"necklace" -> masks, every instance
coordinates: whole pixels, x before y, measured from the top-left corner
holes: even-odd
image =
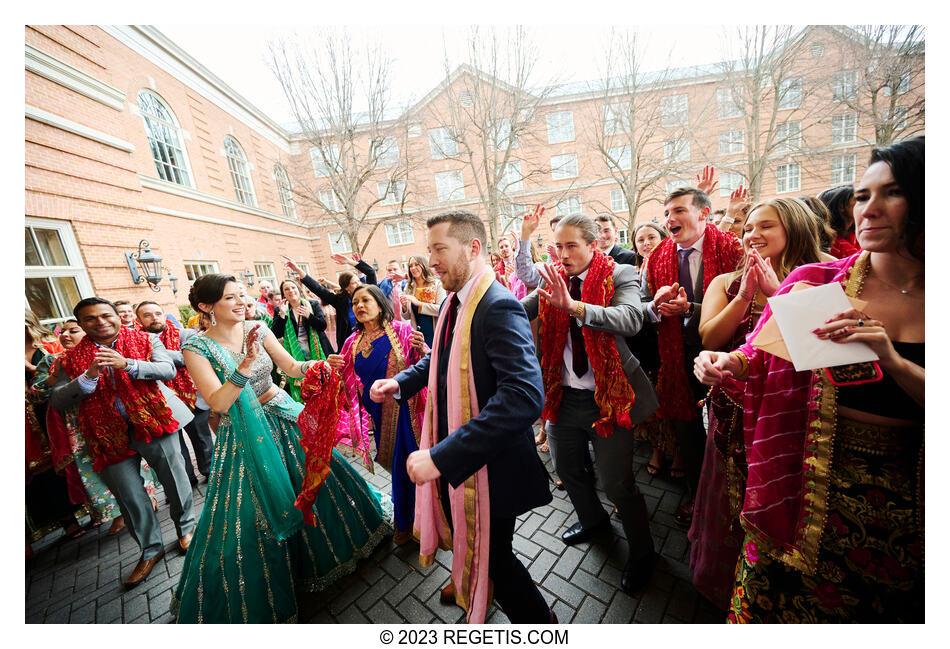
[[[902,289],[886,281],[877,274],[873,274],[874,278],[878,281],[895,290],[899,291],[903,295],[908,295],[912,293],[916,288],[916,286],[910,289]],[[869,269],[868,275],[871,275],[871,270]]]

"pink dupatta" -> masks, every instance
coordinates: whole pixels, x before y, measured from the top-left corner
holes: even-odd
[[[476,473],[469,477],[457,488],[448,486],[455,535],[451,534],[440,500],[437,482],[433,480],[416,488],[414,535],[420,542],[420,564],[424,567],[432,565],[437,548],[453,549],[452,578],[456,593],[456,603],[467,612],[467,622],[483,624],[491,594],[491,585],[488,575],[489,527],[489,489],[487,468],[483,465]],[[449,435],[478,414],[478,401],[473,373],[470,367],[471,324],[477,305],[495,279],[493,269],[488,265],[475,277],[473,288],[458,312],[454,338],[449,352],[448,375],[440,378],[436,369],[439,363],[438,344],[431,351],[428,389],[432,395],[437,394],[438,381],[446,380],[447,416]],[[438,398],[427,401],[419,450],[431,449],[437,442]],[[436,335],[444,330],[448,310],[443,308],[435,328]]]

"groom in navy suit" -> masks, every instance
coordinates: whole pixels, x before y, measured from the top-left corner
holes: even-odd
[[[436,330],[434,344],[439,345],[439,368],[430,368],[430,355],[391,379],[377,380],[371,388],[371,398],[379,403],[389,396],[404,400],[428,385],[430,369],[438,371],[438,390],[428,398],[438,398],[438,443],[430,449],[413,452],[406,461],[410,478],[418,485],[438,478],[441,501],[448,521],[452,521],[447,485],[457,487],[483,467],[487,467],[490,505],[489,576],[493,582],[495,599],[512,623],[538,623],[557,622],[527,570],[511,549],[516,516],[552,501],[546,471],[535,448],[532,426],[541,413],[544,397],[541,374],[526,313],[512,293],[495,280],[477,304],[471,324],[470,362],[478,398],[479,414],[454,431],[448,431],[446,393],[449,351],[457,328]],[[486,265],[484,244],[488,239],[483,222],[472,212],[457,210],[435,215],[427,220],[430,266],[437,272],[446,290],[455,293],[442,304],[445,309],[456,296],[462,304],[474,288],[474,279]],[[443,591],[443,601],[455,601],[451,583]]]

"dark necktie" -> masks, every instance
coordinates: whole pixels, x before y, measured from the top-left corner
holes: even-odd
[[[448,353],[448,345],[453,333],[458,311],[460,304],[457,294],[453,294],[449,307],[449,311],[446,318],[442,341],[442,346],[439,353]]]
[[[680,286],[684,288],[688,301],[693,303],[694,299],[694,292],[693,279],[690,272],[689,257],[691,253],[695,252],[694,248],[678,249],[679,256],[678,273]]]
[[[588,370],[588,365],[582,329],[578,324],[574,317],[570,317],[570,334],[572,345],[572,368],[575,375],[579,378],[585,375]],[[569,283],[569,293],[572,299],[580,301],[581,297],[581,282],[580,278],[576,276],[571,276]]]

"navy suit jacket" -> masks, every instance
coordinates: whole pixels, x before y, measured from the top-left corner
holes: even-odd
[[[511,292],[495,280],[476,307],[471,328],[470,365],[474,373],[480,413],[433,447],[430,456],[444,478],[455,488],[484,465],[488,471],[490,511],[492,517],[514,517],[552,501],[547,472],[537,454],[532,426],[543,410],[544,394],[541,373],[526,312]],[[400,399],[408,399],[428,384],[431,353],[395,377],[400,386]],[[441,340],[442,332],[436,331],[435,341]],[[429,399],[439,397],[431,392]]]

